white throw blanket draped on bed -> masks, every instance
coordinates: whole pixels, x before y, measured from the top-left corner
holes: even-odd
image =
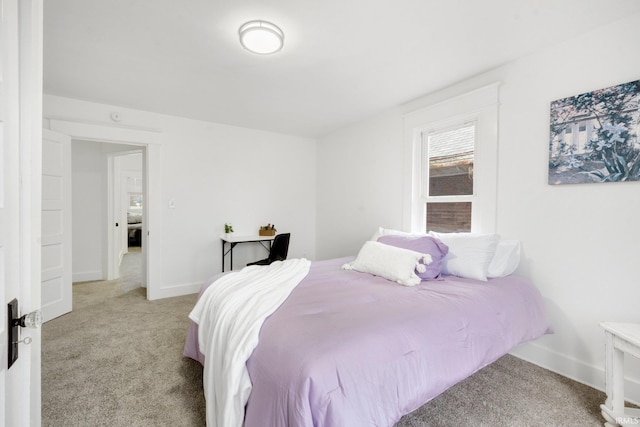
[[[268,266],[249,266],[238,272],[233,272],[221,277],[206,289],[190,314],[189,318],[199,325],[198,336],[200,351],[205,357],[203,384],[207,404],[206,415],[208,427],[242,427],[245,408],[252,387],[246,365],[247,361],[258,343],[260,329],[265,319],[279,307],[303,278],[308,274],[311,262],[305,259],[292,259],[274,263]]]

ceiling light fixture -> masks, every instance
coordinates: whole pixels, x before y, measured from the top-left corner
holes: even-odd
[[[284,42],[284,33],[279,27],[269,22],[261,20],[255,20],[244,23],[240,28],[239,33],[240,42],[244,48],[256,54],[267,55],[275,53],[282,49]]]

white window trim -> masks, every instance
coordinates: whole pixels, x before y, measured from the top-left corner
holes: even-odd
[[[426,107],[407,113],[404,117],[405,159],[403,229],[414,232],[424,232],[426,220],[426,201],[423,178],[423,133],[439,131],[473,121],[476,125],[474,171],[474,196],[438,196],[438,202],[453,201],[473,201],[471,232],[486,233],[495,233],[497,228],[498,126],[498,82]]]

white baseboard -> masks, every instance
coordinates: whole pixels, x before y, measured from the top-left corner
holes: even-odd
[[[72,273],[72,282],[74,283],[79,282],[83,282],[100,280],[104,280],[104,278],[101,270],[97,270],[95,271],[76,272]]]
[[[517,347],[511,353],[512,355],[534,364],[601,391],[605,391],[605,377],[604,366],[595,366],[576,359],[570,356],[556,352],[540,345],[534,342]],[[625,393],[625,400],[636,405],[640,402],[640,382],[625,377],[625,383],[624,387]]]
[[[153,296],[153,300],[180,296],[192,294],[199,292],[202,286],[203,282],[196,282],[190,283],[177,285],[167,286],[161,288],[155,292]]]

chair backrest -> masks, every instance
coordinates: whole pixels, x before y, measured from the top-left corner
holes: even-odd
[[[270,252],[269,257],[269,262],[280,261],[286,260],[287,257],[290,238],[290,233],[285,233],[276,235],[273,241]]]

